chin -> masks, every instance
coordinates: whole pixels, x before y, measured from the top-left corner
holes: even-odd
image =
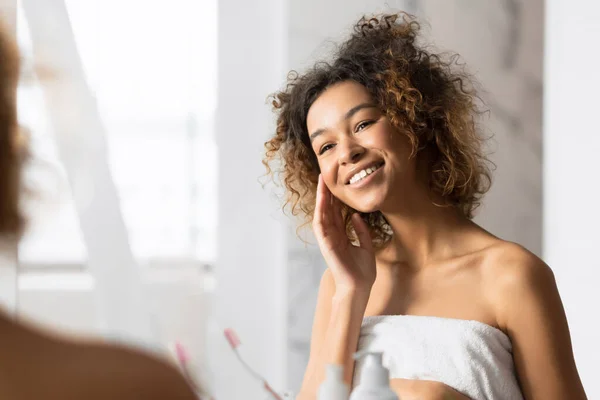
[[[361,213],[373,213],[381,210],[377,207],[370,207],[369,208],[365,208],[359,209],[357,208],[355,209]]]
[[[380,211],[384,208],[384,204],[386,204],[386,200],[389,201],[387,188],[374,186],[370,190],[366,190],[356,193],[344,193],[347,201],[344,201],[345,204],[362,213],[370,213]]]
[[[382,210],[381,209],[381,203],[378,201],[371,201],[367,202],[361,202],[358,204],[349,204],[350,206],[351,207],[358,211],[362,213],[371,213]]]

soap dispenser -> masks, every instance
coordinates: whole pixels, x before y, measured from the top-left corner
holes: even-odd
[[[360,381],[351,393],[350,400],[401,400],[390,387],[389,382],[389,370],[382,365],[382,352],[358,352],[354,357],[356,360],[364,358],[364,364],[361,372]]]
[[[343,370],[343,366],[339,365],[329,364],[326,367],[326,373],[325,380],[319,387],[317,399],[320,400],[348,400],[349,394],[349,390],[348,386],[344,381]]]

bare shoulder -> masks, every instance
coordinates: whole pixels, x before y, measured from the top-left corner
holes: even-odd
[[[11,398],[57,400],[86,399],[90,400],[121,399],[133,400],[150,399],[167,399],[198,400],[185,378],[168,362],[150,354],[127,347],[87,341],[74,341],[31,324],[5,323],[5,348],[3,360],[6,365],[0,367],[0,373],[8,378],[9,385],[0,386],[0,392],[12,393]],[[31,376],[36,377],[35,386],[31,384]]]
[[[516,243],[500,240],[487,249],[482,266],[482,274],[484,286],[494,307],[500,315],[498,321],[500,325],[503,318],[501,314],[505,310],[526,297],[542,297],[549,292],[557,292],[554,275],[550,267],[534,254]]]
[[[483,266],[485,273],[492,281],[496,281],[502,284],[527,283],[534,283],[539,278],[552,275],[551,269],[537,256],[522,246],[512,242],[498,240],[495,244],[486,249]]]
[[[574,360],[567,318],[552,270],[540,259],[522,247],[513,243],[501,242],[489,249],[484,267],[487,275],[485,284],[494,308],[497,324],[510,337],[516,370],[521,387],[526,398],[585,399],[586,395],[581,383]]]
[[[75,380],[84,384],[76,389],[88,399],[171,399],[192,400],[197,399],[193,391],[184,378],[175,368],[166,361],[147,353],[120,346],[86,345],[73,349],[72,367],[68,374],[80,378]]]

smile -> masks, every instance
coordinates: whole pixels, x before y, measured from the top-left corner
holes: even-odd
[[[370,167],[368,167],[358,172],[352,176],[347,184],[351,185],[359,182],[366,178],[366,177],[370,175],[381,168],[384,164],[383,162],[377,164]]]

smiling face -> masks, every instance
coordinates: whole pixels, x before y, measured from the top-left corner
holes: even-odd
[[[323,92],[310,107],[307,118],[307,125],[312,147],[316,155],[324,181],[333,195],[349,206],[361,212],[381,211],[388,204],[416,185],[416,163],[414,157],[410,158],[411,146],[407,137],[396,130],[385,115],[375,104],[371,96],[365,87],[353,81],[344,81],[330,87]]]

